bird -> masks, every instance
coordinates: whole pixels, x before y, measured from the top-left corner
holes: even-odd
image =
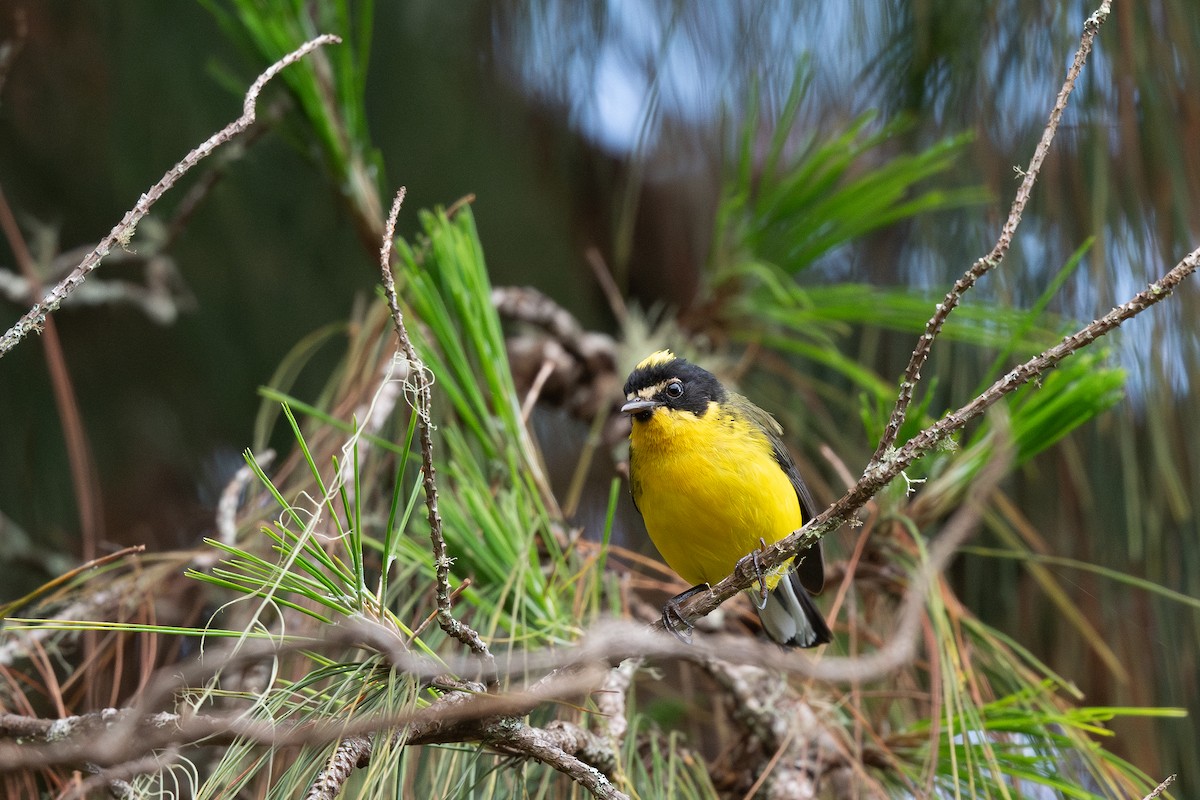
[[[665,349],[648,355],[632,370],[624,387],[625,401],[620,410],[631,417],[629,476],[631,494],[650,537],[667,565],[693,587],[669,600],[662,611],[664,627],[688,642],[691,626],[679,613],[679,603],[730,574],[743,558],[752,558],[759,576],[758,587],[749,590],[767,637],[784,646],[807,648],[830,642],[832,633],[810,595],[819,594],[824,586],[824,564],[819,540],[776,569],[764,573],[757,561],[758,550],[792,533],[815,516],[814,501],[782,439],[783,429],[771,415],[723,385],[715,375]],[[687,638],[679,630],[680,622],[686,628]]]

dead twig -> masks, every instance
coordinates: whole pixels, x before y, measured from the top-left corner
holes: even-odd
[[[139,222],[145,217],[156,202],[184,175],[218,148],[249,128],[255,121],[257,100],[264,86],[282,70],[319,47],[342,41],[337,35],[325,34],[312,39],[273,64],[256,79],[245,96],[242,115],[191,151],[143,195],[134,206],[99,244],[89,252],[74,270],[37,303],[0,337],[0,359],[31,332],[40,332],[47,318],[75,288],[81,284],[87,277],[114,248],[126,245],[132,237]]]
[[[501,752],[537,760],[571,776],[598,798],[624,798],[598,768],[581,760],[583,754],[607,766],[617,760],[600,739],[575,726],[553,725],[537,730],[519,719],[543,702],[575,698],[593,691],[603,679],[603,671],[594,668],[564,671],[530,689],[499,695],[486,693],[482,684],[457,684],[427,707],[396,713],[283,724],[278,721],[251,719],[240,713],[218,714],[139,713],[136,709],[108,709],[58,720],[34,719],[0,713],[0,736],[24,739],[22,743],[0,742],[0,772],[58,764],[94,764],[100,768],[136,762],[156,749],[199,743],[218,745],[244,739],[269,747],[340,742],[334,757],[310,787],[308,798],[334,797],[352,770],[369,760],[373,733],[401,729],[395,743],[405,745],[479,741]]]
[[[609,766],[616,764],[616,755],[602,740],[584,729],[563,723],[535,729],[518,718],[533,707],[519,700],[520,694],[494,695],[467,687],[471,693],[446,695],[443,705],[473,709],[465,726],[454,724],[452,713],[439,717],[424,738],[439,741],[479,740],[500,751],[539,761],[565,774],[596,797],[606,800],[624,800],[628,797],[616,789],[600,769],[577,756],[581,751]],[[449,579],[451,560],[447,553],[439,510],[433,456],[430,382],[405,326],[392,271],[392,253],[396,220],[406,192],[402,187],[397,193],[388,216],[380,257],[385,292],[403,353],[408,362],[410,378],[415,382],[425,496],[436,575],[437,618],[442,630],[468,647],[480,660],[485,670],[492,674],[496,667],[494,658],[478,632],[453,616]],[[352,772],[370,762],[376,741],[373,735],[356,734],[343,738],[306,793],[306,800],[331,800],[339,794]],[[421,733],[410,724],[396,737],[399,744],[421,744]],[[573,683],[579,676],[563,673],[537,683],[538,694],[565,680]],[[501,706],[497,708],[479,715],[479,704]],[[383,726],[372,726],[371,734]]]
[[[422,457],[423,483],[436,575],[436,600],[439,624],[445,633],[464,644],[480,657],[486,668],[494,668],[494,657],[475,629],[453,617],[450,597],[449,572],[452,561],[447,554],[438,504],[438,495],[433,457],[430,384],[425,366],[419,357],[406,329],[396,290],[391,260],[397,217],[407,191],[402,186],[397,192],[386,222],[380,260],[385,291],[397,334],[404,354],[409,364],[409,377],[416,385],[418,424]]]
[[[1012,370],[969,403],[946,415],[914,437],[898,450],[870,464],[856,485],[831,506],[797,531],[760,552],[759,561],[763,569],[772,569],[846,522],[882,488],[920,457],[936,449],[953,433],[980,416],[999,400],[1053,367],[1073,353],[1169,296],[1180,283],[1200,266],[1200,248],[1188,255],[1158,281],[1123,304]],[[680,604],[680,613],[691,622],[709,613],[723,602],[751,585],[756,579],[753,568],[749,567],[735,572],[713,586],[708,593],[698,593]]]
[[[1176,780],[1177,776],[1176,774],[1171,774],[1165,779],[1151,792],[1143,800],[1153,800],[1153,799],[1161,796],[1166,789],[1168,787]]]
[[[997,401],[1049,370],[1065,358],[1170,295],[1177,286],[1200,266],[1200,249],[1196,249],[1145,290],[1008,373],[971,402],[942,418],[896,450],[884,445],[868,463],[855,486],[830,507],[795,532],[760,553],[758,562],[764,570],[774,568],[849,520],[870,499],[915,460],[940,446],[950,435],[978,417]],[[1018,200],[998,247],[1006,251],[1049,141],[1061,115],[1060,104],[1065,102],[1097,32],[1108,13],[1109,0],[1104,0],[1100,8],[1085,21],[1081,44],[1033,163],[1018,193]],[[915,350],[906,377],[907,388],[902,386],[892,421],[897,428],[911,399],[911,391],[934,337],[961,293],[991,267],[990,256],[980,260],[950,293],[955,298],[942,302]],[[756,580],[753,568],[746,566],[711,587],[710,593],[698,593],[681,604],[679,610],[687,622],[706,615],[730,597],[750,586]]]
[[[1092,48],[1095,37],[1110,12],[1110,0],[1103,0],[1100,7],[1085,22],[1079,47],[1052,109],[1048,121],[1028,166],[1023,172],[1021,182],[998,240],[990,252],[976,261],[954,285],[936,309],[918,341],[903,375],[894,409],[869,465],[880,462],[893,445],[906,416],[920,372],[943,325],[962,297],[984,274],[1000,265],[1008,251],[1056,132],[1071,93]]]

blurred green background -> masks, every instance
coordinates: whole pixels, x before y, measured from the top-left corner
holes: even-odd
[[[938,184],[984,188],[990,198],[902,222],[832,249],[800,277],[806,285],[855,282],[941,292],[994,242],[1017,183],[1014,169],[1026,165],[1091,5],[1078,2],[931,0],[821,4],[799,2],[427,2],[375,4],[365,104],[371,136],[387,169],[380,186],[410,189],[398,230],[413,233],[417,210],[475,194],[474,211],[495,285],[536,285],[591,327],[612,330],[615,322],[585,257],[594,247],[630,299],[698,315],[732,124],[784,105],[799,75],[810,82],[795,119],[803,136],[829,138],[870,110],[883,122],[907,118],[871,157],[898,157],[962,132],[973,136]],[[216,495],[250,441],[261,386],[300,337],[339,321],[378,283],[376,261],[303,140],[291,135],[285,118],[231,163],[166,253],[186,288],[183,313],[168,327],[127,306],[64,307],[56,316],[99,477],[106,549],[139,542],[158,549],[194,545],[211,527]],[[242,90],[261,67],[200,4],[119,1],[25,3],[27,35],[0,94],[0,183],[36,251],[51,254],[98,241],[164,170],[240,112]],[[1011,255],[977,290],[971,304],[1030,307],[1077,247],[1096,239],[1050,305],[1062,316],[1087,321],[1142,288],[1200,242],[1200,19],[1191,0],[1118,2],[1069,109]],[[1200,597],[1200,539],[1193,502],[1200,488],[1198,291],[1190,286],[1113,336],[1113,361],[1129,373],[1125,401],[1026,466],[1012,495],[1053,554],[1088,561]],[[955,569],[966,603],[1080,684],[1091,704],[1188,705],[1192,718],[1121,723],[1118,750],[1152,774],[1184,772],[1183,797],[1196,783],[1200,619],[1196,611],[1081,571],[1050,566],[1129,670],[1123,681],[1100,661],[1073,628],[1059,623],[1027,573],[1011,563],[968,558]],[[41,345],[28,340],[0,363],[0,490],[5,596],[15,596],[55,574],[80,545],[70,475]],[[886,376],[898,375],[916,337],[855,327],[842,340],[843,351]],[[989,359],[943,343],[931,364],[941,402],[966,401]],[[825,440],[855,469],[871,448],[854,417],[831,442],[828,427],[811,426],[808,450]],[[315,390],[338,354],[324,351],[293,393]],[[138,280],[137,270],[106,263],[95,277]],[[10,39],[17,2],[0,6],[0,33]],[[26,306],[0,300],[0,325],[9,326]],[[166,217],[183,201],[180,188],[156,210]],[[14,268],[5,244],[0,267]],[[275,86],[264,105],[284,98]]]

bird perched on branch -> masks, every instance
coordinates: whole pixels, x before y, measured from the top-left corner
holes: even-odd
[[[694,586],[669,601],[663,611],[663,624],[679,637],[679,626],[691,627],[678,611],[680,602],[730,574],[742,558],[756,558],[758,549],[791,534],[816,514],[813,501],[782,439],[782,429],[773,417],[743,397],[726,389],[713,374],[663,349],[647,357],[631,372],[623,390],[627,399],[621,410],[632,417],[630,471],[631,493],[652,540],[669,567]],[[812,647],[830,641],[831,633],[810,595],[821,592],[824,582],[824,565],[819,541],[776,569],[759,573],[758,588],[750,590],[765,630],[772,640],[787,646]]]

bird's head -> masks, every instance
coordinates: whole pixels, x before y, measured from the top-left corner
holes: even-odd
[[[713,374],[683,359],[677,357],[668,349],[651,354],[636,366],[629,376],[624,388],[626,402],[620,411],[631,415],[635,421],[648,422],[659,408],[674,412],[687,412],[703,417],[712,402],[721,403],[727,398],[725,389]]]

